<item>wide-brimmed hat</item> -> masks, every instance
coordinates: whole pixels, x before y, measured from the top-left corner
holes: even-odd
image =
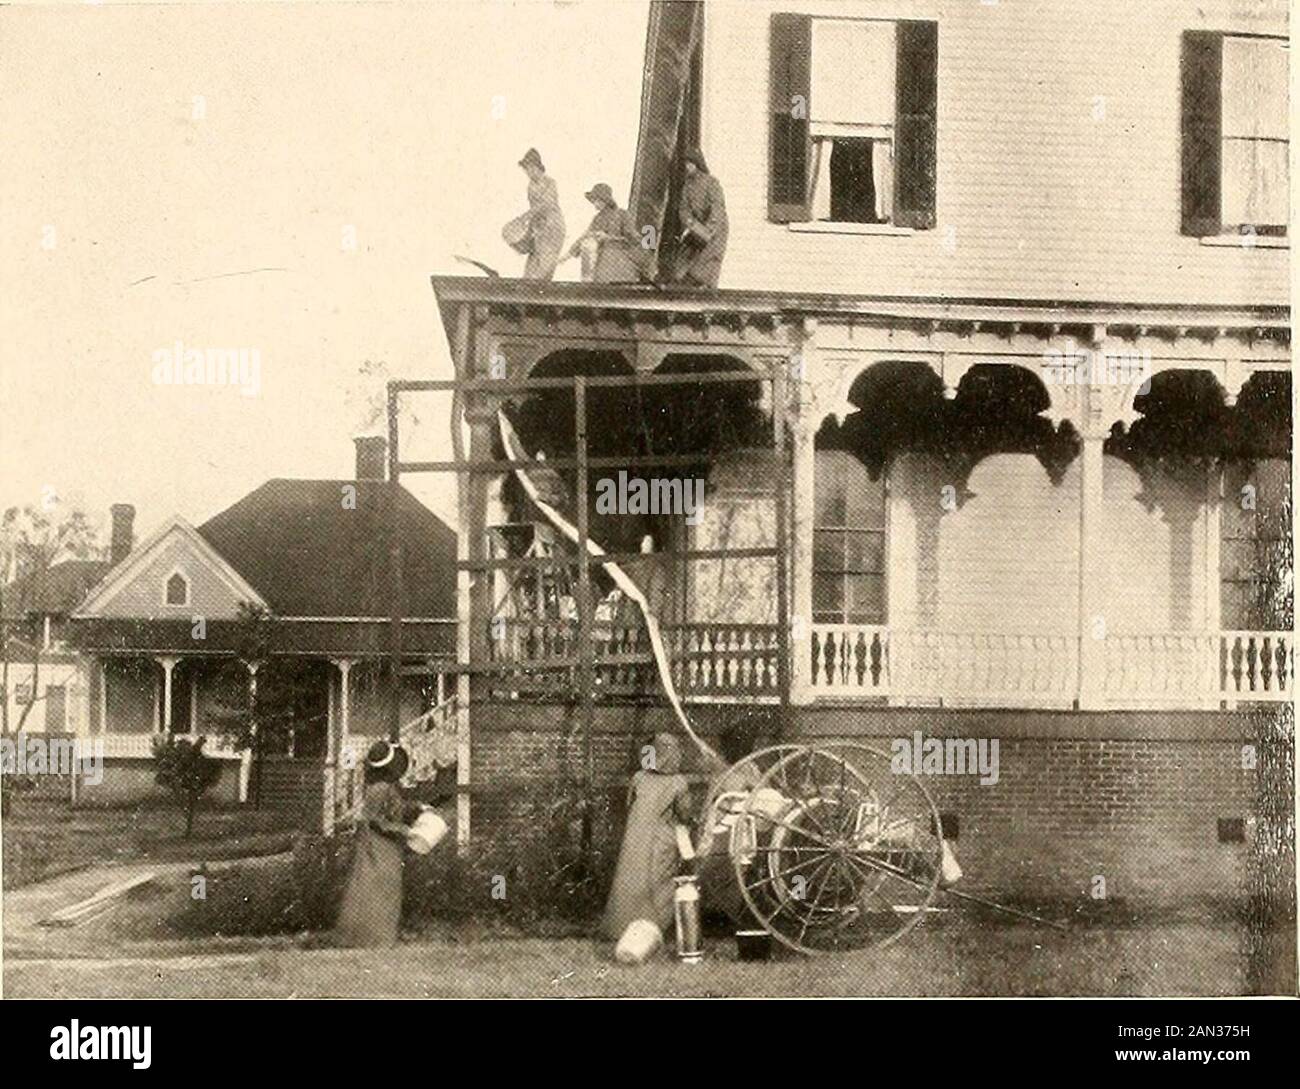
[[[611,187],[604,182],[595,184],[589,191],[585,192],[585,198],[594,203],[603,203],[609,205],[615,205],[615,201]]]
[[[532,165],[544,171],[544,166],[539,152],[534,148],[529,148],[518,164],[522,167],[526,167]]]
[[[409,757],[403,747],[388,740],[375,741],[367,753],[366,763],[368,768],[386,773],[390,778],[397,779],[404,775],[409,765]]]

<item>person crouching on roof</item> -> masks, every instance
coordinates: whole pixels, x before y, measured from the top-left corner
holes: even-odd
[[[408,829],[406,818],[409,808],[403,800],[398,783],[407,770],[409,759],[404,749],[388,741],[377,741],[367,753],[362,810],[359,818],[352,866],[336,924],[336,938],[340,944],[355,947],[374,947],[394,945],[398,939],[402,902],[403,852]]]
[[[647,252],[642,248],[640,236],[629,212],[618,207],[609,184],[599,183],[584,195],[596,209],[596,213],[585,233],[577,239],[568,254],[569,258],[582,258],[582,281],[608,283],[634,283],[643,279],[648,271]]]
[[[692,817],[688,783],[681,771],[683,757],[677,736],[660,732],[643,755],[643,767],[633,774],[628,793],[629,810],[626,828],[600,930],[602,936],[616,942],[632,922],[648,919],[664,934],[672,924],[674,882],[681,865],[676,829],[678,825],[689,825]]]
[[[728,239],[729,227],[722,186],[710,173],[702,153],[697,149],[690,149],[685,156],[685,178],[679,203],[680,235],[673,276],[674,281],[690,286],[717,288]]]

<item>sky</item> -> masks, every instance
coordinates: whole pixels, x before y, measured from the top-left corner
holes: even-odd
[[[0,508],[29,503],[80,507],[106,528],[109,503],[132,502],[140,539],[175,513],[197,525],[271,477],[348,478],[354,469],[352,437],[365,430],[384,377],[451,377],[450,361],[428,278],[433,273],[471,272],[453,258],[465,253],[509,272],[523,261],[500,240],[501,224],[526,208],[526,180],[516,160],[537,145],[559,186],[571,238],[591,217],[582,191],[604,180],[624,199],[632,180],[647,0],[441,0],[429,3],[141,4],[77,3],[0,8]],[[196,349],[242,349],[245,369],[233,384],[172,382],[171,358]],[[447,401],[425,395],[404,457],[451,457]],[[412,489],[449,520],[456,509],[450,479],[409,478]],[[556,278],[577,279],[576,261]]]

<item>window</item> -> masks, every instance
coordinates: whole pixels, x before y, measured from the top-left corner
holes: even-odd
[[[847,19],[776,14],[771,23],[769,218],[777,222],[891,223],[904,227],[932,228],[935,221],[935,132],[937,97],[937,24],[932,22]]]
[[[812,21],[809,130],[812,143],[811,192],[811,219],[820,221],[888,223],[892,218],[896,32],[894,23],[840,19],[816,19]]]
[[[884,624],[886,618],[885,537],[885,478],[872,481],[864,465],[850,454],[840,451],[818,451],[816,457],[813,577],[813,603],[814,623]]]
[[[33,698],[33,685],[29,682],[19,683],[15,686],[15,703],[20,706],[25,706],[31,703]]]
[[[1272,458],[1251,465],[1231,461],[1224,469],[1224,501],[1221,507],[1220,552],[1221,580],[1221,628],[1230,631],[1262,631],[1291,630],[1292,620],[1286,586],[1291,506],[1290,463]]]
[[[1182,70],[1182,169],[1183,233],[1202,237],[1223,234],[1285,235],[1288,216],[1289,174],[1288,45],[1285,39],[1195,31],[1184,34]]]
[[[168,578],[165,585],[165,604],[172,606],[185,606],[189,604],[190,592],[189,581],[182,572],[174,572]]]

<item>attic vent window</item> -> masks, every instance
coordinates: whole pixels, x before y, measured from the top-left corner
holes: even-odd
[[[167,580],[165,586],[165,603],[170,606],[187,606],[190,602],[190,582],[182,572],[174,572]]]

